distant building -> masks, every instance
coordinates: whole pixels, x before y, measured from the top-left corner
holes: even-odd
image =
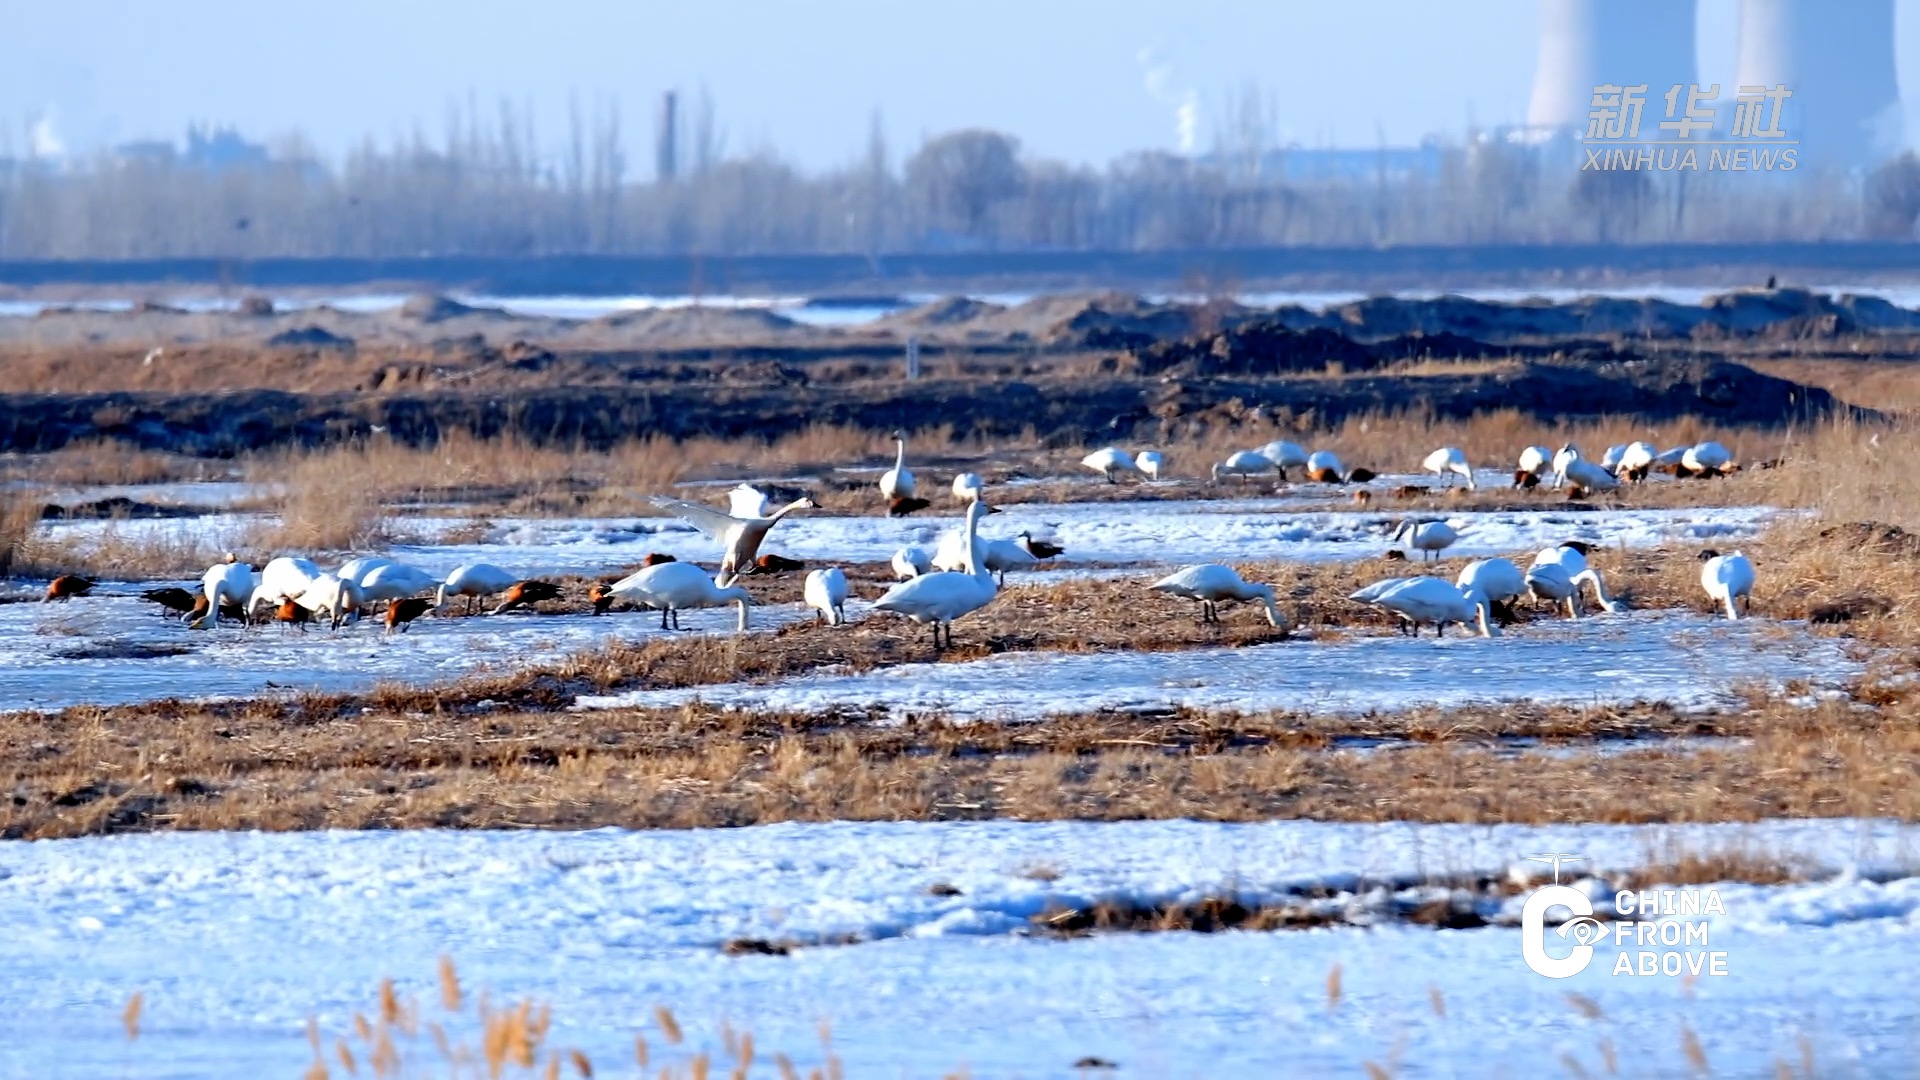
[[[235,128],[204,128],[194,124],[187,129],[184,152],[176,142],[168,140],[140,140],[119,144],[113,148],[113,156],[124,164],[143,163],[187,166],[217,173],[233,169],[258,167],[268,164],[270,156],[266,145],[247,142]]]
[[[1343,148],[1306,148],[1295,146],[1267,152],[1260,159],[1260,175],[1278,178],[1286,182],[1307,184],[1346,181],[1391,182],[1433,177],[1441,174],[1446,154],[1445,146],[1437,139],[1429,138],[1416,147]]]

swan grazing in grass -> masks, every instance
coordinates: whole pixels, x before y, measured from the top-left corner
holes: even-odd
[[[1162,478],[1165,461],[1162,452],[1148,450],[1139,452],[1135,457],[1135,464],[1139,471],[1149,479],[1157,481]]]
[[[337,630],[350,614],[357,617],[358,609],[364,602],[359,587],[331,573],[326,573],[317,577],[301,595],[291,598],[296,604],[317,616],[324,615],[329,619],[331,628]]]
[[[1213,466],[1211,471],[1213,481],[1218,484],[1223,476],[1239,476],[1244,484],[1249,476],[1255,476],[1276,468],[1272,460],[1257,451],[1239,451]]]
[[[1618,487],[1619,481],[1611,472],[1587,459],[1580,457],[1577,450],[1564,449],[1556,458],[1555,465],[1563,483],[1576,487],[1589,494],[1600,491],[1611,490]]]
[[[1126,451],[1110,446],[1090,453],[1082,459],[1081,464],[1087,468],[1103,474],[1110,483],[1118,483],[1119,474],[1139,471],[1133,457]]]
[[[1218,623],[1217,604],[1223,601],[1263,601],[1270,624],[1283,627],[1285,623],[1276,604],[1273,590],[1269,585],[1245,582],[1231,567],[1217,564],[1207,564],[1189,567],[1154,582],[1149,588],[1171,595],[1199,601],[1201,605],[1203,623]]]
[[[817,610],[816,621],[823,619],[830,625],[836,626],[845,624],[844,605],[848,595],[848,583],[843,571],[836,567],[811,571],[804,581],[803,596],[806,604]]]
[[[1558,600],[1567,599],[1570,603],[1570,616],[1577,616],[1579,599],[1578,590],[1583,583],[1592,586],[1597,604],[1608,613],[1626,612],[1626,606],[1609,595],[1598,571],[1590,567],[1585,556],[1591,546],[1579,541],[1570,541],[1564,544],[1544,549],[1536,555],[1528,572],[1529,591],[1538,599]],[[1568,596],[1553,595],[1552,590],[1558,589],[1558,578],[1564,578],[1570,591]],[[1535,572],[1548,571],[1540,589],[1533,586]]]
[[[1269,460],[1278,471],[1281,479],[1285,480],[1285,471],[1290,468],[1302,468],[1307,466],[1310,457],[1305,449],[1296,443],[1284,440],[1273,440],[1257,451]]]
[[[1406,621],[1416,638],[1420,624],[1433,623],[1438,636],[1444,636],[1444,624],[1451,622],[1474,628],[1484,637],[1497,637],[1501,632],[1487,621],[1490,604],[1484,596],[1461,588],[1440,578],[1419,577],[1401,581],[1389,588],[1376,591],[1363,588],[1349,597],[1391,611]]]
[[[680,629],[678,612],[683,609],[720,607],[731,603],[738,606],[737,632],[748,630],[751,597],[743,586],[721,586],[693,564],[676,562],[645,568],[614,584],[608,591],[613,596],[662,611],[662,629]]]
[[[458,596],[467,598],[466,613],[471,615],[475,609],[475,601],[481,597],[489,597],[507,590],[519,580],[518,576],[491,564],[478,563],[459,566],[437,588],[434,603],[435,610],[443,609],[449,598]]]
[[[1513,562],[1503,557],[1471,561],[1456,578],[1456,585],[1465,593],[1482,595],[1505,622],[1514,621],[1510,602],[1527,592],[1526,577]]]
[[[932,556],[922,547],[911,545],[898,550],[892,557],[891,566],[898,580],[908,580],[932,571]]]
[[[968,509],[966,521],[967,565],[963,572],[947,571],[924,574],[893,586],[874,604],[874,609],[903,615],[915,622],[932,625],[936,651],[940,648],[940,630],[945,627],[948,647],[952,645],[951,622],[986,606],[996,597],[997,589],[993,578],[984,565],[984,553],[977,537],[980,519],[994,511],[984,502],[975,502]]]
[[[1565,468],[1567,464],[1580,457],[1580,451],[1575,444],[1567,442],[1553,455],[1552,462],[1553,482],[1556,487],[1565,482],[1566,478]]]
[[[705,535],[722,543],[724,551],[717,579],[725,586],[731,584],[742,568],[753,565],[760,546],[771,529],[790,513],[817,506],[810,498],[802,497],[761,518],[745,519],[732,516],[701,505],[671,498],[656,497],[651,500],[653,505],[689,523]]]
[[[735,517],[748,519],[766,517],[769,505],[768,495],[748,483],[743,483],[728,491],[729,505],[729,513]]]
[[[1659,451],[1651,444],[1637,440],[1626,447],[1619,458],[1615,472],[1615,476],[1622,476],[1634,483],[1644,481],[1655,463]]]
[[[1391,537],[1392,543],[1405,543],[1408,547],[1421,552],[1424,558],[1428,556],[1438,560],[1440,551],[1453,544],[1458,538],[1458,532],[1445,521],[1409,519],[1400,523]]]
[[[390,562],[385,565],[374,567],[357,580],[345,574],[337,575],[343,579],[358,584],[363,603],[370,604],[383,600],[390,601],[412,596],[438,588],[442,583],[438,577],[415,567]]]
[[[259,586],[260,577],[248,564],[236,562],[230,554],[227,561],[215,564],[204,573],[202,580],[203,599],[208,605],[206,613],[188,622],[191,629],[206,629],[217,625],[224,605],[247,605]],[[242,608],[243,621],[251,619],[251,607]]]
[[[965,472],[955,477],[952,486],[952,491],[956,499],[962,502],[969,502],[982,497],[984,490],[984,481],[977,473]]]
[[[1434,451],[1424,459],[1423,468],[1434,473],[1450,486],[1451,482],[1451,475],[1460,475],[1465,479],[1467,490],[1474,490],[1476,485],[1471,467],[1463,451],[1455,447],[1445,447]]]
[[[1730,467],[1732,456],[1725,446],[1715,441],[1704,441],[1691,446],[1683,452],[1676,476],[1721,476],[1733,471]]]
[[[1552,464],[1553,452],[1543,446],[1528,446],[1521,452],[1514,476],[1514,487],[1531,489],[1539,484]]]
[[[1751,593],[1755,578],[1754,568],[1748,558],[1739,551],[1724,555],[1712,549],[1702,550],[1699,556],[1703,563],[1700,581],[1709,598],[1722,607],[1730,621],[1740,618],[1740,606],[1751,614]]]
[[[879,489],[889,501],[912,498],[915,494],[915,479],[913,473],[907,469],[905,463],[906,437],[904,431],[897,430],[891,434],[897,445],[896,461],[894,467],[883,473],[878,482]]]
[[[309,559],[281,556],[269,561],[259,576],[257,585],[245,603],[250,622],[258,605],[263,600],[275,606],[285,600],[297,598],[322,574],[318,566]]]

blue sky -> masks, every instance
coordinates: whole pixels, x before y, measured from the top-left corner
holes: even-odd
[[[542,140],[554,147],[564,135],[569,94],[621,103],[630,158],[642,163],[660,90],[708,88],[733,150],[767,145],[808,169],[851,161],[865,144],[871,113],[879,108],[897,159],[927,134],[975,124],[1010,131],[1036,153],[1097,163],[1138,148],[1178,149],[1182,105],[1195,109],[1201,148],[1229,95],[1250,84],[1279,106],[1286,135],[1305,145],[1406,144],[1426,134],[1521,120],[1530,88],[1537,21],[1535,0],[1344,0],[1339,4],[1274,0],[972,0],[966,3],[560,0],[534,5],[492,0],[278,0],[0,0],[0,133],[18,154],[38,120],[42,136],[77,152],[132,138],[177,137],[190,120],[236,124],[255,138],[300,128],[330,155],[370,133],[384,141],[418,126],[437,139],[449,104],[473,96],[491,117],[501,96],[533,104]],[[1704,76],[1732,66],[1737,0],[1700,0],[1699,37]],[[1899,0],[1902,69],[1920,75],[1920,0]]]

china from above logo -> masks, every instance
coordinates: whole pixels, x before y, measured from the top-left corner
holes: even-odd
[[[1709,950],[1709,916],[1726,914],[1724,905],[1714,889],[1620,890],[1614,895],[1611,912],[1598,912],[1587,892],[1560,882],[1562,864],[1588,861],[1584,857],[1566,852],[1526,856],[1528,860],[1552,863],[1555,883],[1538,888],[1524,903],[1521,923],[1523,960],[1532,971],[1549,978],[1564,979],[1578,975],[1591,964],[1597,945],[1613,944],[1618,950],[1610,974],[1640,976],[1727,975],[1725,950]],[[1553,928],[1553,935],[1572,944],[1565,956],[1554,956],[1547,951],[1546,917],[1554,908],[1564,908],[1570,915]]]

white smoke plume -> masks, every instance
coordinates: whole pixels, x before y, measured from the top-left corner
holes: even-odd
[[[55,128],[54,111],[50,108],[35,121],[30,130],[29,137],[30,154],[35,157],[60,158],[66,155],[66,146]]]
[[[1173,89],[1176,72],[1173,64],[1162,56],[1156,47],[1149,46],[1138,51],[1137,59],[1144,69],[1144,86],[1147,92],[1156,102],[1173,107],[1177,150],[1184,155],[1192,155],[1197,149],[1200,122],[1200,101],[1198,91],[1189,87],[1177,91]]]

